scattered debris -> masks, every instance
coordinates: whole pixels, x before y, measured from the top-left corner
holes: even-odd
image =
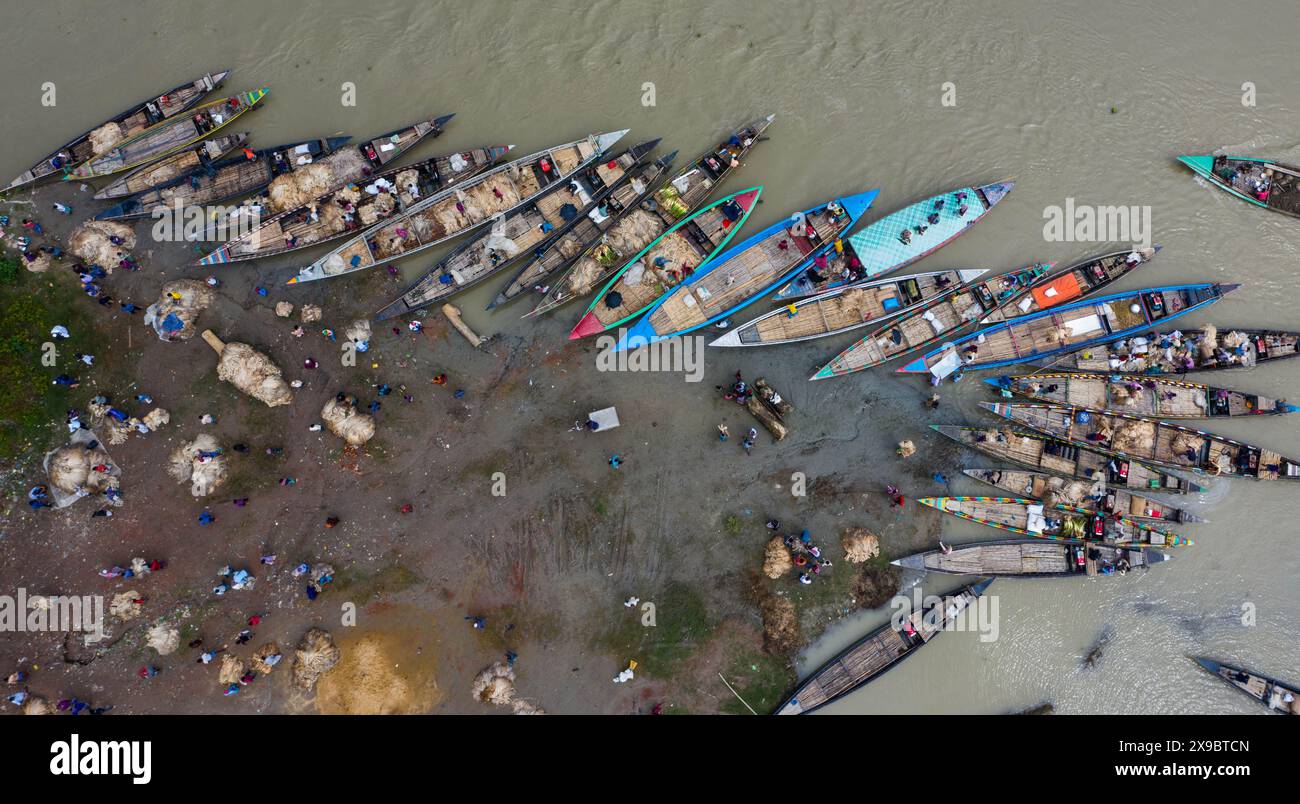
[[[896,450],[896,454],[901,458],[906,458],[915,454],[917,449],[914,443],[910,440],[905,440],[898,443]]]

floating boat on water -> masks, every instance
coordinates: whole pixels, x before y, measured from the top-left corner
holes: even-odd
[[[573,340],[617,328],[643,313],[666,292],[685,283],[699,270],[708,270],[707,266],[727,245],[741,229],[759,203],[763,187],[757,186],[732,194],[699,209],[672,225],[617,272],[595,296],[583,316],[570,332],[569,338]]]
[[[11,190],[61,172],[92,159],[153,126],[188,110],[221,85],[230,71],[224,70],[205,75],[197,80],[180,85],[138,104],[71,140],[42,159],[9,183],[5,190]]]
[[[494,218],[487,229],[456,248],[426,272],[405,292],[378,312],[375,318],[382,320],[407,313],[465,290],[513,264],[520,257],[533,256],[548,243],[561,228],[595,210],[608,189],[626,177],[645,160],[661,140],[656,139],[640,143],[608,159],[603,155],[584,170],[572,174],[567,182],[555,182],[532,201]]]
[[[1158,493],[1197,493],[1205,491],[1204,487],[1131,458],[1109,455],[1094,447],[1081,445],[1033,432],[1018,431],[1007,428],[983,428],[948,425],[930,425],[932,429],[970,448],[1013,463],[1060,476],[1092,482],[1104,481],[1107,487],[1137,492]]]
[[[995,579],[987,578],[944,597],[933,606],[912,612],[898,625],[892,621],[871,632],[812,673],[797,686],[793,694],[777,708],[775,713],[781,715],[807,714],[829,704],[859,689],[896,666],[950,627],[963,612],[972,606]]]
[[[762,135],[775,117],[770,115],[740,127],[724,141],[708,150],[634,207],[629,209],[569,266],[526,317],[543,314],[602,287],[621,275],[648,246],[669,228],[697,210],[734,171],[752,148],[765,139]]]
[[[490,310],[529,292],[545,294],[551,288],[543,284],[548,277],[571,265],[599,243],[626,213],[644,202],[659,186],[675,160],[678,152],[674,150],[650,163],[640,164],[625,173],[623,177],[596,197],[597,205],[592,211],[573,220],[560,229],[496,296],[486,308]]]
[[[1300,715],[1300,685],[1286,683],[1237,667],[1221,663],[1202,657],[1190,657],[1203,668],[1263,705],[1271,712],[1283,714]]]
[[[1215,186],[1257,206],[1300,217],[1300,169],[1264,159],[1222,155],[1201,155],[1197,156],[1179,156],[1178,160]]]
[[[1150,261],[1160,251],[1161,246],[1155,245],[1145,249],[1127,249],[1084,260],[1052,274],[1023,288],[1007,303],[1003,303],[979,321],[981,325],[993,324],[1015,317],[1034,314],[1096,293]]]
[[[302,169],[292,178],[272,182],[264,198],[257,199],[259,218],[257,225],[224,243],[197,261],[198,265],[213,265],[263,258],[322,243],[351,232],[358,231],[401,208],[406,201],[411,202],[479,172],[509,150],[509,146],[490,146],[438,157],[405,167],[390,167],[392,163],[428,137],[438,138],[454,113],[413,123],[351,147],[344,147]],[[364,187],[353,184],[364,179]]]
[[[1192,546],[1192,541],[1142,522],[1119,515],[1101,513],[1061,503],[1049,504],[1026,498],[982,496],[943,496],[918,498],[919,503],[954,516],[1022,536],[1059,541],[1074,540],[1115,544],[1139,544],[1151,547]]]
[[[1067,504],[1081,509],[1104,514],[1118,514],[1136,520],[1149,520],[1174,523],[1203,523],[1208,521],[1181,508],[1158,501],[1123,487],[1109,486],[1103,474],[1095,480],[1069,478],[1046,473],[1026,470],[978,468],[962,470],[965,475],[1016,495],[1031,497],[1047,502]]]
[[[986,326],[933,350],[896,370],[900,373],[929,373],[940,379],[959,371],[988,369],[1039,360],[1123,338],[1149,328],[1154,322],[1172,320],[1214,303],[1239,286],[1213,283],[1199,283],[1143,289],[1082,301]]]
[[[131,171],[96,193],[94,199],[101,200],[128,197],[171,183],[195,170],[201,169],[212,164],[236,148],[243,147],[249,135],[247,131],[224,134],[204,140],[193,146]]]
[[[165,210],[213,204],[258,192],[280,176],[288,174],[346,145],[350,137],[343,136],[284,145],[275,148],[252,151],[197,168],[158,187],[127,199],[97,214],[96,220],[116,220],[155,216]]]
[[[1163,418],[1218,418],[1292,413],[1300,409],[1284,401],[1219,387],[1149,375],[1078,373],[1042,373],[991,378],[984,381],[1009,395],[1016,395],[1043,402]]]
[[[885,324],[844,349],[809,379],[814,380],[846,375],[878,366],[898,357],[942,340],[1003,305],[1011,304],[1036,283],[1044,280],[1053,265],[1049,263],[1035,265],[968,285],[957,286]]]
[[[1300,333],[1245,329],[1229,331],[1227,335],[1220,335],[1216,327],[1208,326],[1202,330],[1145,332],[1107,344],[1097,345],[1061,356],[1033,362],[1065,371],[1087,371],[1141,374],[1170,374],[1256,366],[1260,363],[1293,357],[1300,353]]]
[[[833,290],[786,305],[733,328],[709,345],[725,347],[776,345],[809,340],[839,334],[903,314],[971,282],[988,273],[983,268],[932,272],[878,280]]]
[[[871,205],[879,191],[871,191],[840,197],[794,214],[741,242],[702,266],[645,308],[645,316],[623,334],[613,349],[617,351],[634,348],[685,334],[725,319],[758,300],[832,248],[835,241],[852,228]]]
[[[1246,444],[1201,430],[1152,418],[1069,406],[1032,403],[985,403],[980,405],[994,414],[1077,445],[1086,445],[1120,456],[1128,456],[1171,468],[1199,470],[1213,476],[1242,476],[1263,480],[1300,479],[1300,464],[1270,449]]]
[[[1011,191],[1015,182],[1005,181],[978,187],[963,187],[913,204],[876,221],[842,242],[824,266],[810,266],[777,291],[774,298],[783,301],[815,295],[840,287],[862,282],[911,264],[949,243],[979,220]]]
[[[948,550],[934,549],[892,561],[893,565],[922,572],[1002,578],[1091,577],[1122,574],[1132,569],[1144,569],[1167,560],[1166,554],[1157,549],[1076,541],[1053,542],[1036,539],[1017,539],[948,546]]]
[[[287,284],[299,284],[358,272],[385,262],[405,258],[478,228],[499,214],[508,214],[538,197],[551,185],[567,181],[607,151],[628,132],[622,130],[600,134],[591,134],[581,139],[555,146],[489,169],[468,180],[417,201],[393,218],[377,223],[302,269]]]
[[[63,175],[63,180],[84,180],[109,175],[142,166],[199,142],[256,109],[269,93],[268,88],[243,92],[231,97],[194,107],[185,115],[168,118],[116,144],[112,148],[94,155]]]

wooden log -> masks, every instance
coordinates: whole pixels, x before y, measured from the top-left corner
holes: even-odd
[[[225,348],[224,342],[219,339],[211,330],[204,330],[201,334],[202,339],[209,344],[219,356]]]
[[[769,432],[775,440],[780,441],[785,437],[788,431],[776,413],[765,403],[758,399],[757,395],[750,395],[746,401],[746,408]]]
[[[778,392],[768,384],[764,378],[758,378],[754,384],[756,394],[778,414],[782,417],[795,411],[793,405],[780,396]]]
[[[472,346],[477,347],[481,345],[485,339],[479,336],[463,322],[459,309],[453,305],[448,303],[443,305],[442,310],[444,314],[449,320],[452,325],[470,342]]]

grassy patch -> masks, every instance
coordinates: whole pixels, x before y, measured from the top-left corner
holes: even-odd
[[[350,596],[353,602],[362,605],[378,597],[396,594],[418,584],[424,580],[417,572],[400,562],[394,560],[372,572],[365,572],[352,566],[335,572],[334,591]]]
[[[724,531],[728,536],[733,537],[739,536],[743,528],[744,522],[743,518],[736,514],[729,514],[724,517],[722,525]]]
[[[754,650],[748,650],[738,654],[729,661],[723,674],[726,679],[755,711],[761,715],[771,713],[796,681],[796,675],[785,659]],[[719,708],[723,714],[749,714],[749,708],[728,693]]]
[[[673,583],[655,596],[648,596],[642,601],[654,603],[654,625],[643,625],[642,621],[646,614],[641,607],[626,609],[616,614],[617,622],[597,638],[596,645],[620,661],[634,659],[639,663],[637,672],[663,679],[669,679],[682,669],[686,659],[713,634],[717,623],[710,617],[705,601],[699,593],[682,584]]]
[[[102,352],[95,347],[105,341],[97,334],[96,305],[73,288],[71,282],[56,281],[50,274],[33,274],[20,267],[11,269],[12,257],[0,257],[0,376],[0,460],[17,460],[44,452],[66,433],[62,423],[66,409],[76,407],[84,410],[87,401],[98,392],[89,379],[113,374],[112,352]],[[74,390],[51,382],[59,373],[81,378],[82,384]],[[56,324],[66,325],[72,337],[55,341],[49,331]],[[80,351],[97,355],[94,369],[83,364],[73,356]],[[46,342],[57,347],[50,366],[47,356]],[[59,271],[58,262],[49,271]]]

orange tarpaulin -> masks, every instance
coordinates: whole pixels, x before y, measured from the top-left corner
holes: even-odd
[[[1077,297],[1081,295],[1082,291],[1073,272],[1071,272],[1046,285],[1034,288],[1032,292],[1035,301],[1040,308],[1048,308]]]

